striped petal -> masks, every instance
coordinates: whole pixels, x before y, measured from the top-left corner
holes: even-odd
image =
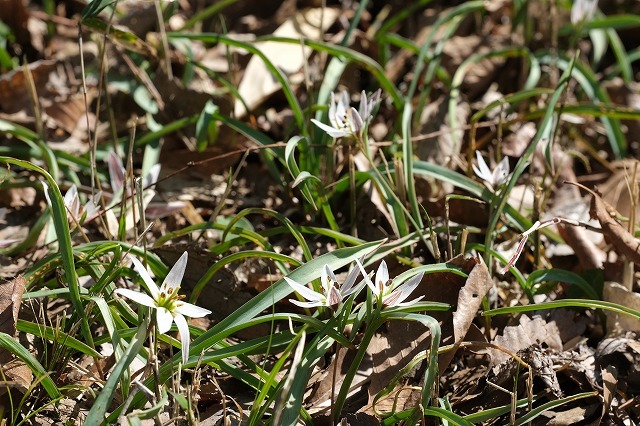
[[[131,256],[131,261],[132,261],[135,269],[143,280],[145,284],[153,299],[157,300],[159,296],[159,290],[157,286],[149,274],[147,270],[137,258]]]
[[[298,283],[292,280],[287,277],[285,277],[286,282],[299,294],[304,298],[310,301],[316,302],[325,300],[325,296],[319,293],[309,289],[309,288]]]
[[[180,303],[175,310],[176,313],[189,317],[194,318],[200,318],[212,313],[211,311],[186,302],[178,302]]]
[[[147,295],[143,293],[128,289],[120,288],[115,290],[116,294],[120,295],[132,300],[137,303],[145,306],[155,308],[157,305],[154,299]]]
[[[170,330],[172,322],[173,322],[174,318],[170,311],[162,307],[157,308],[156,316],[158,331],[159,333],[164,334]]]
[[[190,341],[190,336],[189,327],[187,322],[185,318],[181,315],[177,314],[174,318],[176,324],[179,331],[182,349],[182,361],[183,365],[187,363],[189,357]]]
[[[162,290],[166,290],[169,288],[175,288],[180,287],[186,268],[188,260],[188,253],[189,252],[185,251],[172,268],[166,277],[161,286]]]

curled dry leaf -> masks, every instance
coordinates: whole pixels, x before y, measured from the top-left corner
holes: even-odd
[[[26,282],[22,276],[17,276],[14,280],[5,282],[0,285],[0,332],[16,337],[16,326],[22,295],[24,293]],[[15,359],[12,354],[3,349],[0,349],[0,363],[4,377],[15,385],[20,391],[25,392],[31,385],[33,379],[31,371],[27,365],[19,359]],[[0,396],[6,392],[6,388],[0,388]]]
[[[600,223],[604,234],[608,240],[612,243],[619,253],[623,254],[628,260],[640,265],[640,241],[636,238],[614,218],[618,216],[618,212],[610,205],[606,202],[595,192],[591,191],[593,196],[590,211],[591,217],[597,219]]]
[[[20,275],[13,280],[0,284],[0,331],[9,335],[15,337],[16,333],[16,324],[22,296],[24,292],[26,283],[25,279]],[[0,356],[0,363],[4,357]]]
[[[603,290],[603,300],[609,302],[615,303],[636,310],[640,309],[640,294],[630,291],[621,284],[613,282],[605,282]],[[618,335],[626,331],[630,331],[640,333],[640,320],[635,317],[628,315],[605,311],[607,318],[607,331],[609,335]]]

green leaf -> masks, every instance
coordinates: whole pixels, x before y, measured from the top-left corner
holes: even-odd
[[[53,381],[49,376],[49,374],[38,361],[34,358],[32,354],[12,337],[6,333],[0,332],[0,347],[12,353],[26,364],[40,382],[50,397],[55,399],[61,397],[62,395]]]
[[[214,117],[219,109],[210,99],[205,105],[196,123],[196,133],[197,149],[201,152],[205,150],[209,144],[211,142],[215,141],[218,132],[215,118]]]
[[[123,375],[142,347],[146,337],[146,331],[148,324],[141,323],[135,335],[131,340],[121,359],[115,365],[107,381],[95,401],[85,420],[85,426],[98,426],[105,423],[105,415],[117,391],[120,378]]]
[[[117,0],[91,0],[83,10],[81,16],[83,20],[91,18],[97,17],[101,11],[108,7],[117,3]]]

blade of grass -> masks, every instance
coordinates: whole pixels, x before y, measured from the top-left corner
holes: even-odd
[[[87,319],[82,313],[84,312],[84,306],[80,297],[80,293],[74,261],[67,214],[62,195],[57,185],[56,181],[47,171],[36,165],[27,161],[20,160],[9,157],[0,157],[0,162],[15,165],[33,171],[40,174],[47,180],[49,197],[52,204],[51,209],[55,230],[59,245],[59,250],[67,283],[69,287],[71,301],[79,317],[84,341],[93,346],[91,333]]]
[[[11,336],[0,331],[0,347],[13,354],[24,362],[29,368],[37,379],[38,379],[49,396],[53,399],[62,397],[62,395],[57,387],[47,372],[39,362],[34,358],[32,354]]]

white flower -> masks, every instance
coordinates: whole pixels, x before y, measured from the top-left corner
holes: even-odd
[[[353,268],[341,286],[338,282],[333,272],[327,265],[324,265],[322,273],[321,282],[323,293],[317,292],[286,277],[285,278],[286,282],[298,293],[309,301],[307,302],[302,302],[292,299],[288,299],[295,305],[306,308],[319,306],[334,307],[338,305],[343,299],[358,291],[364,286],[364,282],[360,285],[354,286],[358,273],[358,268]]]
[[[367,284],[371,289],[374,295],[381,301],[382,305],[386,307],[401,306],[409,306],[414,304],[421,300],[425,296],[422,296],[409,302],[403,301],[412,293],[422,280],[424,273],[420,273],[404,283],[400,285],[395,284],[390,280],[386,261],[382,261],[375,275],[375,283],[371,281],[360,261],[356,260],[360,268]]]
[[[367,100],[366,92],[362,91],[361,96],[359,110],[349,106],[349,96],[347,92],[343,92],[337,100],[335,94],[332,93],[330,106],[328,116],[331,126],[325,124],[315,119],[311,119],[311,121],[332,137],[336,138],[359,135],[364,128],[368,125],[372,118],[372,113],[379,101],[381,92],[379,89]]]
[[[139,304],[156,309],[156,320],[158,331],[163,334],[170,330],[172,323],[175,322],[180,334],[182,349],[182,358],[183,364],[187,363],[189,354],[190,336],[188,324],[184,316],[196,318],[202,317],[212,312],[208,310],[182,301],[182,297],[178,293],[187,264],[188,255],[186,251],[172,268],[159,288],[154,282],[149,273],[139,260],[133,257],[131,259],[137,272],[143,280],[151,296],[146,294],[128,289],[115,289],[116,294],[126,297]]]
[[[598,4],[598,0],[574,0],[571,11],[571,21],[574,26],[576,26],[582,23],[587,23],[591,21],[595,14],[597,10]]]
[[[63,200],[71,223],[80,223],[87,222],[95,218],[100,210],[99,203],[101,192],[97,193],[92,197],[83,205],[81,205],[77,188],[74,183],[65,194]],[[48,185],[43,181],[42,181],[45,197],[49,206],[53,205],[48,193]]]
[[[143,178],[141,184],[143,189],[142,200],[142,206],[146,216],[151,219],[161,218],[180,210],[186,205],[182,202],[178,201],[172,202],[165,202],[151,203],[156,193],[152,186],[157,182],[161,168],[160,164],[155,164]],[[107,161],[113,195],[109,207],[115,206],[122,200],[123,196],[131,197],[132,193],[130,186],[125,191],[126,171],[119,156],[113,151],[108,154]],[[138,200],[132,200],[127,205],[125,216],[126,230],[131,229],[135,226],[134,219],[140,220],[141,215],[138,211],[134,216],[134,211],[130,206]],[[107,224],[110,231],[114,235],[117,233],[119,224],[113,211],[109,209],[106,215]]]
[[[499,187],[505,183],[509,176],[509,165],[508,158],[504,157],[500,163],[496,167],[493,171],[490,170],[479,151],[476,151],[476,155],[478,164],[477,168],[475,164],[472,167],[477,176],[483,180],[486,186],[487,186],[492,190]]]

